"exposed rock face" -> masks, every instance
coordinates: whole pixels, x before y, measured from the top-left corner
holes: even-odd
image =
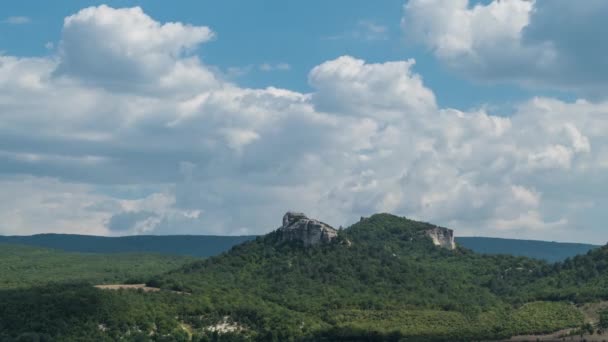
[[[306,246],[312,246],[321,243],[328,243],[337,237],[337,230],[330,226],[322,222],[306,217],[303,213],[291,212],[287,212],[283,218],[283,225],[278,230],[281,242],[290,241],[301,241]]]
[[[430,237],[435,245],[444,248],[452,250],[456,249],[456,245],[454,241],[453,230],[445,228],[439,227],[435,227],[425,231],[425,234]]]

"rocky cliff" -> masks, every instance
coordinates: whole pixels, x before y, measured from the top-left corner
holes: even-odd
[[[439,227],[435,227],[425,231],[426,235],[431,238],[431,239],[435,245],[440,247],[452,250],[456,248],[456,245],[454,241],[453,230],[445,228]]]
[[[337,230],[330,226],[322,222],[306,217],[303,213],[287,212],[283,217],[283,224],[277,231],[280,237],[280,242],[293,241],[298,241],[302,242],[304,246],[311,246],[323,243],[328,243],[337,237]]]

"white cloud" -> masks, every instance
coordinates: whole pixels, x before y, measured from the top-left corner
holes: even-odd
[[[498,44],[508,43],[510,47],[519,47],[521,32],[528,23],[530,13],[533,8],[533,2],[524,0],[493,1],[486,5],[477,4],[471,7],[468,0],[411,0],[405,4],[405,13],[402,23],[403,28],[408,37],[419,40],[427,45],[441,58],[483,58],[493,50],[503,46]],[[507,49],[502,53],[510,53]]]
[[[437,109],[433,92],[424,86],[420,77],[409,70],[416,63],[412,60],[382,63],[384,64],[367,64],[362,60],[347,56],[344,56],[314,67],[309,76],[309,82],[317,90],[313,95],[313,101],[318,110],[351,115],[380,116],[386,119],[388,115],[398,120],[405,115],[421,115]]]
[[[607,51],[602,43],[607,31],[603,21],[608,13],[608,3],[601,0],[578,2],[563,0],[493,0],[486,4],[472,5],[470,0],[409,0],[404,7],[402,26],[404,33],[409,39],[424,44],[443,62],[453,69],[470,78],[487,81],[512,82],[527,86],[569,90],[597,97],[603,96],[608,85],[607,79],[605,55]]]
[[[210,38],[210,31],[181,24],[160,24],[137,9],[113,9],[103,6],[84,10],[66,19],[59,55],[46,58],[0,57],[0,155],[3,193],[0,197],[0,216],[5,217],[0,232],[16,234],[51,231],[105,234],[158,233],[212,233],[217,234],[264,233],[279,225],[281,215],[288,210],[300,210],[336,225],[347,225],[360,217],[384,210],[446,225],[475,235],[508,235],[516,232],[518,237],[541,238],[550,231],[553,239],[577,239],[608,238],[591,230],[606,203],[598,189],[607,181],[608,103],[584,101],[568,102],[547,98],[534,98],[519,105],[512,117],[494,117],[483,110],[467,111],[438,107],[433,93],[414,70],[414,60],[371,63],[345,55],[312,68],[308,78],[313,90],[310,94],[275,88],[253,89],[240,87],[215,74],[196,55],[183,52]],[[106,77],[126,66],[135,68],[116,80]],[[86,42],[95,54],[85,53],[74,42]],[[109,56],[117,63],[102,63],[100,56]],[[576,237],[569,229],[575,221]],[[127,37],[116,34],[126,30]]]
[[[568,222],[565,218],[554,222],[545,222],[538,212],[530,211],[531,212],[520,213],[518,217],[510,220],[498,219],[495,223],[495,228],[498,230],[503,230],[510,231],[514,230],[519,231],[530,231],[541,230],[543,233],[550,229],[555,231],[556,230],[565,228]],[[552,240],[552,236],[542,235],[547,236],[545,240]]]
[[[254,131],[249,130],[225,128],[221,130],[221,134],[224,136],[229,147],[235,150],[240,151],[247,145],[251,143],[260,138],[259,134]]]
[[[53,179],[42,177],[34,177],[21,176],[15,177],[1,178],[0,183],[3,190],[0,194],[0,212],[3,218],[0,228],[0,233],[7,235],[23,235],[46,232],[57,232],[102,235],[109,235],[108,231],[103,223],[107,215],[99,212],[89,211],[88,207],[109,199],[104,196],[92,194],[88,190],[91,186],[63,182]]]
[[[1,21],[2,23],[14,25],[20,25],[27,24],[31,23],[31,18],[24,16],[10,16]]]
[[[207,27],[200,27],[175,23],[160,24],[148,16],[138,7],[127,9],[116,9],[103,5],[84,9],[75,14],[65,18],[60,49],[60,62],[56,71],[58,75],[72,76],[83,82],[114,89],[131,90],[135,87],[148,90],[159,88],[166,92],[178,87],[194,87],[198,90],[214,86],[216,82],[215,77],[208,70],[199,67],[197,58],[187,58],[199,45],[213,39],[214,33]]]
[[[265,72],[272,71],[287,71],[291,69],[291,66],[287,63],[282,62],[282,63],[273,64],[269,63],[264,63],[258,66],[261,71],[267,71]]]
[[[338,40],[347,39],[371,42],[376,41],[383,41],[389,39],[389,28],[385,25],[380,24],[372,20],[362,19],[357,22],[354,28],[339,34],[336,34],[324,37],[324,39],[329,40]]]
[[[360,20],[357,24],[357,29],[353,32],[353,36],[358,39],[366,40],[370,41],[377,40],[388,40],[388,26],[382,25],[370,20]]]
[[[226,79],[237,79],[248,74],[252,71],[253,67],[253,65],[248,65],[246,66],[240,67],[236,66],[228,67],[224,73]]]

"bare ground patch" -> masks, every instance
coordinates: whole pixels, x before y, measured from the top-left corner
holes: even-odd
[[[179,294],[186,295],[190,295],[190,293],[179,291],[165,290],[158,288],[146,286],[146,284],[106,284],[102,285],[95,285],[94,287],[99,289],[106,290],[142,290],[145,292],[155,292],[164,291]]]
[[[146,292],[156,292],[161,290],[158,288],[149,287],[144,284],[110,284],[108,285],[95,285],[95,287],[104,290],[110,290],[131,289],[138,290],[140,289]]]

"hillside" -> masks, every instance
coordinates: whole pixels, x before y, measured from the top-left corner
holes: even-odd
[[[153,255],[155,254],[122,254],[104,255],[71,253],[36,247],[4,244],[0,243],[0,289],[15,288],[22,288],[42,285],[53,282],[62,283],[75,281],[96,284],[123,282],[140,282],[154,274],[170,270],[197,259],[188,257]]]
[[[276,336],[280,340],[293,336],[313,336],[330,340],[360,338],[373,335],[381,339],[405,337],[411,340],[468,340],[478,338],[502,337],[523,333],[550,331],[581,324],[581,315],[566,303],[532,302],[522,306],[514,291],[535,279],[548,265],[542,261],[508,256],[482,256],[460,248],[452,250],[435,246],[427,232],[438,227],[386,214],[379,214],[363,220],[338,233],[336,239],[310,247],[297,241],[284,241],[284,233],[277,231],[238,246],[218,257],[188,265],[152,280],[149,285],[189,292],[214,304],[201,315],[185,311],[182,316],[185,321],[198,326],[210,324],[219,318],[218,312],[229,313],[230,319],[249,328],[253,336]]]
[[[603,300],[608,300],[608,245],[591,251],[586,254],[569,258],[562,262],[554,264],[544,272],[543,276],[522,289],[522,293],[538,298],[550,300],[564,300],[582,303]]]
[[[587,253],[587,252],[600,246],[588,244],[570,243],[528,240],[480,237],[457,237],[456,241],[459,245],[472,250],[478,253],[487,254],[501,254],[519,256],[523,256],[553,262],[563,261],[567,258]]]
[[[200,257],[206,257],[216,255],[228,250],[233,246],[255,238],[254,236],[207,236],[203,235],[187,236],[174,235],[170,236],[139,236],[109,237],[63,234],[40,234],[29,236],[0,236],[0,243],[26,245],[50,248],[71,252],[94,253],[149,253],[173,255],[182,255]]]
[[[481,255],[453,244],[453,232],[448,229],[387,214],[378,214],[362,220],[343,230],[336,230],[326,224],[297,213],[289,213],[284,217],[282,228],[241,244],[217,256],[186,264],[170,271],[159,270],[159,275],[150,277],[147,286],[180,292],[101,291],[86,285],[55,285],[0,291],[0,331],[13,338],[28,332],[60,341],[83,340],[191,340],[196,341],[223,340],[281,341],[288,340],[321,341],[399,341],[462,341],[500,339],[515,335],[545,333],[582,325],[584,317],[566,298],[549,297],[547,292],[536,290],[528,284],[541,284],[562,271],[543,261],[522,257],[499,255]]]

